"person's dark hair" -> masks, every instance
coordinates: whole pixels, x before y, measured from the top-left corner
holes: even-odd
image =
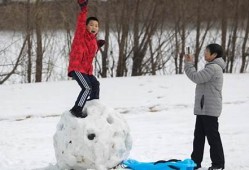
[[[90,21],[95,21],[99,22],[99,20],[95,17],[88,17],[86,21],[86,25],[88,25]]]
[[[215,44],[210,44],[206,46],[206,50],[207,49],[210,51],[211,55],[215,53],[217,54],[216,58],[223,57],[223,48],[218,44],[217,44],[213,43]]]

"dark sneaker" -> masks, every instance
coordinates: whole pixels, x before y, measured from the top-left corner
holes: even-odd
[[[73,108],[70,110],[70,111],[72,115],[78,118],[83,118],[87,117],[87,114],[86,113],[82,113],[82,111],[77,110]]]
[[[225,168],[219,167],[212,167],[214,166],[210,167],[209,166],[208,170],[223,170]]]

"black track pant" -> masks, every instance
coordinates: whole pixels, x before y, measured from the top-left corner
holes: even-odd
[[[98,99],[99,99],[99,91],[100,91],[99,87],[100,83],[99,82],[96,78],[95,76],[91,75],[84,74],[79,72],[73,71],[71,74],[71,75],[77,82],[81,88],[81,90],[79,94],[75,103],[74,108],[77,108],[82,110],[87,100]],[[90,97],[89,98],[89,99],[86,98]]]
[[[217,117],[197,115],[196,117],[196,121],[194,134],[193,151],[191,157],[195,162],[196,162],[197,166],[201,166],[201,163],[203,159],[204,148],[205,142],[205,137],[207,137],[207,140],[210,146],[210,157],[212,162],[212,166],[222,167],[224,168],[225,161],[224,156],[223,148],[219,132],[218,130],[219,128],[218,118]]]

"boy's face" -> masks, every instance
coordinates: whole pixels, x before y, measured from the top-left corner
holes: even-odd
[[[211,54],[209,49],[207,47],[207,50],[206,48],[204,52],[205,60],[209,62],[215,59],[217,55],[216,53]]]
[[[91,34],[92,32],[95,36],[97,34],[99,30],[99,26],[98,21],[92,20],[91,19],[87,25],[87,29]]]

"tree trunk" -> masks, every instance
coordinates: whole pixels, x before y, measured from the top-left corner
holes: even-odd
[[[154,75],[156,75],[156,62],[154,61],[153,50],[153,45],[151,41],[150,41],[149,45],[150,57],[151,70],[151,74]]]
[[[181,46],[181,51],[179,61],[179,74],[183,74],[183,57],[185,53],[185,46],[186,40],[185,38],[186,32],[185,28],[185,24],[184,20],[182,24],[182,28],[181,33],[182,31],[181,38],[182,43]]]
[[[221,41],[221,45],[224,51],[223,58],[225,62],[227,59],[226,45],[227,29],[227,0],[222,0],[222,4],[223,6],[221,14],[222,14],[221,19],[221,30],[222,34]]]
[[[149,46],[149,44],[155,31],[156,31],[156,26],[157,24],[155,16],[156,16],[156,11],[158,7],[158,3],[154,1],[152,2],[153,6],[152,5],[151,10],[148,10],[147,17],[146,16],[147,19],[145,23],[144,24],[144,32],[142,33],[139,32],[139,18],[137,17],[134,18],[134,43],[133,52],[134,56],[133,57],[132,76],[138,76],[142,75],[143,71],[143,61],[144,59]],[[138,16],[139,12],[140,0],[138,0],[137,3],[136,9],[135,16]]]
[[[232,53],[230,57],[231,57],[230,60],[230,64],[229,73],[232,73],[233,72],[233,68],[235,55],[236,45],[237,35],[239,15],[238,12],[239,14],[239,0],[238,0],[234,3],[237,3],[235,4],[236,8],[235,15],[235,20],[233,32],[232,41]]]
[[[110,26],[109,22],[110,24],[110,12],[109,14],[110,7],[110,3],[108,0],[106,3],[107,8],[106,6],[106,12],[105,17],[106,15],[105,26],[105,41],[107,42],[105,46],[104,45],[104,50],[102,54],[102,69],[101,76],[103,77],[107,77],[108,63],[108,46],[109,38]]]
[[[231,54],[230,53],[230,49],[229,51],[231,44],[231,35],[230,35],[228,40],[227,47],[227,53],[226,51],[227,56],[226,65],[225,72],[228,73],[229,72],[230,58]]]
[[[174,32],[175,40],[175,54],[174,58],[175,68],[175,73],[178,74],[179,74],[178,62],[179,50],[179,45],[178,36],[179,26],[179,22],[176,22],[175,25],[175,34]]]
[[[197,71],[198,69],[199,56],[200,50],[200,44],[199,46],[200,42],[199,43],[200,39],[201,20],[200,19],[201,15],[200,17],[201,13],[200,15],[201,9],[201,0],[198,0],[197,5],[197,14],[196,29],[196,39],[195,50],[194,59],[195,57],[194,64],[194,65]]]
[[[129,30],[129,23],[128,18],[129,18],[127,10],[129,7],[128,1],[123,1],[123,6],[124,4],[122,11],[122,18],[120,23],[121,25],[121,29],[119,33],[118,39],[119,49],[119,54],[117,70],[117,77],[121,77],[124,76],[126,69],[126,47]]]
[[[183,57],[185,53],[186,41],[186,24],[187,20],[186,22],[185,9],[186,11],[185,4],[186,6],[185,2],[186,3],[185,1],[181,1],[180,3],[181,9],[181,31],[180,29],[181,35],[181,51],[179,59],[179,74],[183,74]]]
[[[202,0],[198,0],[197,15],[197,30],[196,39],[195,56],[195,67],[197,71],[198,69],[198,65],[200,52],[203,46],[204,42],[206,38],[206,36],[210,28],[211,22],[210,16],[209,18],[207,18],[205,31],[204,32],[202,36],[201,35],[201,13],[202,9],[201,9],[203,1]],[[208,8],[212,11],[209,12],[213,13],[212,9],[213,10],[214,9],[213,4],[214,3],[210,3],[211,6],[206,7]]]
[[[26,20],[27,26],[27,46],[28,44],[27,51],[27,57],[28,61],[27,68],[27,82],[30,83],[31,83],[32,79],[32,56],[31,52],[32,48],[31,37],[32,33],[31,24],[31,15],[30,4],[30,0],[28,0],[27,5],[27,22]]]
[[[42,29],[41,31],[42,23],[42,17],[39,7],[40,9],[40,0],[37,0],[36,3],[36,8],[37,8],[36,12],[35,26],[36,26],[35,28],[37,44],[36,53],[36,69],[35,78],[35,82],[41,82],[42,80],[43,57],[42,38]]]
[[[141,57],[139,53],[139,26],[138,17],[135,17],[134,20],[134,26],[133,30],[134,34],[134,43],[133,48],[134,54],[133,59],[132,76],[137,76],[139,71],[139,67],[140,67],[139,65],[140,61],[139,61]],[[139,10],[140,0],[137,0],[136,6],[135,8],[135,12],[134,16],[138,16],[139,12]]]
[[[246,57],[249,55],[248,52],[249,49],[246,48],[247,40],[248,42],[249,32],[249,10],[246,12],[248,12],[247,17],[246,26],[244,40],[242,46],[242,61],[240,71],[240,73],[243,73],[245,70],[246,61]],[[249,4],[248,2],[248,6],[249,8]]]

